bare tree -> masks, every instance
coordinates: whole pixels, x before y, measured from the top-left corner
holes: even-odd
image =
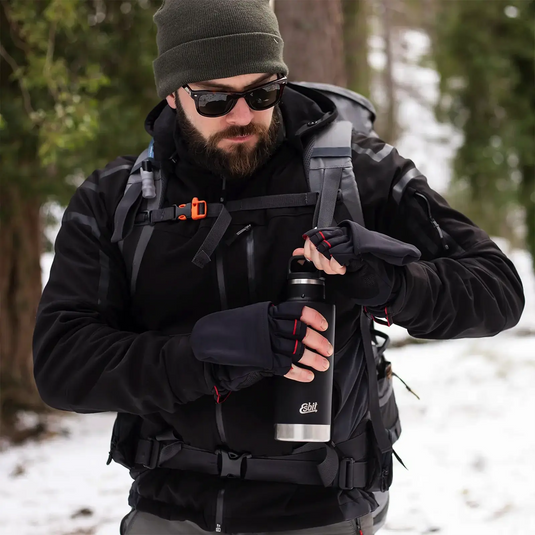
[[[348,82],[348,88],[369,97],[370,93],[371,75],[368,59],[369,16],[370,8],[370,0],[342,0],[344,23],[344,39],[345,57]]]
[[[341,0],[275,0],[275,11],[277,15],[282,36],[285,42],[284,56],[290,70],[290,76],[292,80],[321,82],[347,86],[343,40],[343,18]]]

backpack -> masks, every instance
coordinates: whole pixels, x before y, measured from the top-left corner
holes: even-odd
[[[300,93],[320,92],[332,100],[338,111],[338,117],[313,137],[304,151],[304,169],[310,185],[310,193],[267,196],[228,202],[224,204],[210,203],[194,198],[190,203],[168,207],[162,207],[166,184],[165,178],[154,159],[153,142],[140,154],[131,170],[124,194],[114,214],[114,229],[112,240],[123,250],[125,239],[135,244],[131,262],[127,261],[127,269],[130,277],[131,293],[135,290],[140,265],[155,224],[159,222],[186,218],[201,219],[208,217],[217,218],[192,262],[200,268],[205,266],[228,228],[233,211],[301,206],[315,206],[313,226],[321,228],[336,225],[336,220],[349,213],[350,219],[364,226],[362,207],[351,160],[351,140],[353,130],[376,138],[373,126],[376,115],[373,105],[361,95],[335,85],[312,83],[291,83],[289,87],[298,86]],[[393,393],[391,365],[383,356],[389,344],[388,336],[372,328],[369,316],[362,310],[360,316],[360,325],[365,353],[368,382],[368,408],[374,439],[373,477],[366,476],[366,484],[357,478],[357,463],[349,455],[342,460],[327,458],[319,469],[322,481],[332,478],[333,471],[341,489],[359,486],[375,491],[387,491],[392,481],[392,446],[401,433],[398,411]],[[108,463],[113,459],[130,468],[137,462],[152,469],[159,464],[151,442],[143,454],[143,440],[139,441],[136,459],[116,449],[120,438],[120,413],[112,435],[112,449]]]

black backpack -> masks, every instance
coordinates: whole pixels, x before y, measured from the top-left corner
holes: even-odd
[[[135,290],[140,265],[155,224],[159,222],[186,218],[199,219],[209,217],[217,218],[208,235],[192,261],[201,269],[205,266],[228,228],[233,211],[301,206],[315,206],[314,227],[326,227],[335,225],[342,207],[352,220],[364,226],[362,207],[351,160],[353,130],[376,138],[373,126],[376,115],[373,105],[364,97],[347,89],[327,84],[305,83],[288,84],[305,94],[319,91],[333,101],[338,111],[338,117],[312,138],[304,152],[304,169],[310,185],[310,193],[267,196],[228,202],[224,204],[203,202],[195,198],[189,203],[178,206],[162,207],[167,182],[154,158],[153,143],[139,156],[131,170],[124,195],[117,207],[114,218],[114,231],[112,239],[123,251],[125,240],[132,240],[129,245],[134,251],[128,266],[132,294]],[[361,310],[360,323],[365,352],[369,387],[368,406],[375,442],[375,481],[366,487],[375,491],[386,491],[392,482],[392,445],[400,435],[401,428],[392,386],[392,374],[390,363],[383,357],[390,340],[384,333],[374,330],[369,317]],[[110,457],[130,468],[134,463],[132,457],[117,450],[121,425],[120,414],[112,438]],[[348,475],[354,463],[346,463]]]

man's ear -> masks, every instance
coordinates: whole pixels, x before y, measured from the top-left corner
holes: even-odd
[[[168,104],[171,108],[176,109],[176,104],[175,95],[178,93],[173,93],[175,94],[168,95],[166,98]]]

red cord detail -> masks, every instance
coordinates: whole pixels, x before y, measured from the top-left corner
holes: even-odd
[[[220,395],[218,390],[216,386],[214,384],[214,388],[216,392],[217,398],[216,403],[218,404],[222,403],[227,400],[231,393],[230,391],[225,398],[221,402],[220,399]]]
[[[328,246],[330,249],[332,246],[326,239],[324,235],[320,230],[319,232],[324,241]]]
[[[388,327],[392,326],[391,325],[390,319],[389,319],[387,307],[385,307],[385,315],[387,322]]]
[[[293,335],[297,334],[296,333],[297,324],[297,320],[296,318],[294,325]]]
[[[298,347],[298,342],[299,344],[298,340],[296,340],[294,349],[293,354],[294,355],[295,355]]]

